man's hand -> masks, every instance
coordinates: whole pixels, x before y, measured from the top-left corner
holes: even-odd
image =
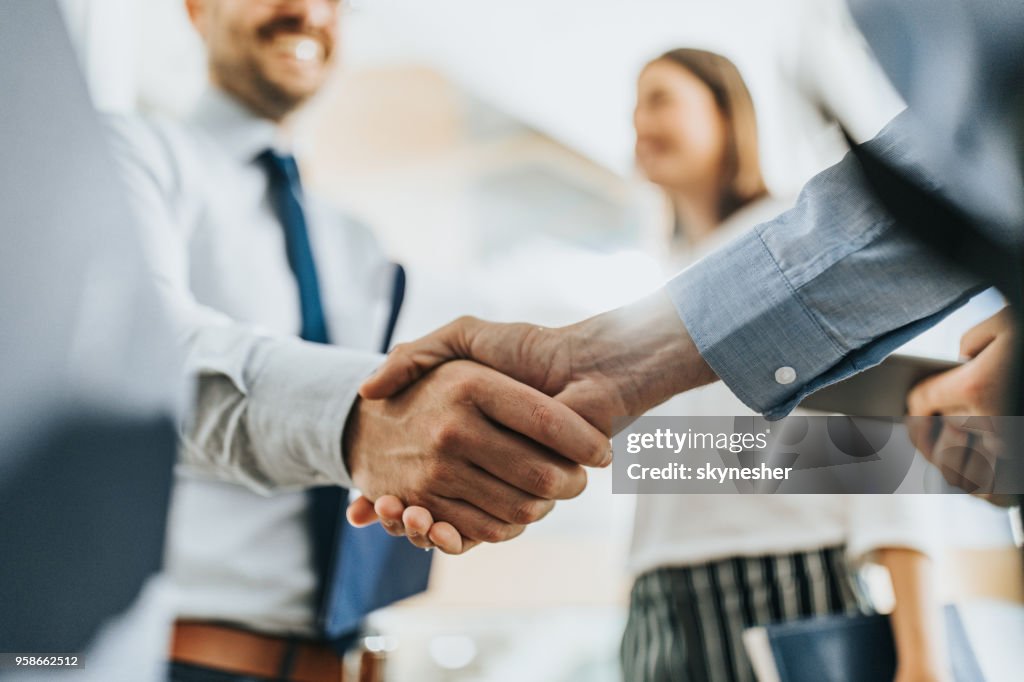
[[[525,324],[494,324],[467,317],[458,320],[417,341],[395,347],[383,366],[359,389],[364,398],[384,398],[414,383],[433,367],[456,358],[471,358],[556,398],[599,428],[607,437],[613,434],[613,418],[639,415],[676,394],[717,379],[700,355],[666,295],[660,292],[640,302],[567,327],[551,329]],[[349,520],[357,526],[381,520],[392,535],[407,532],[417,546],[435,545],[449,553],[460,554],[475,545],[458,524],[447,524],[407,498],[391,495],[377,499],[376,509],[369,499],[358,499],[349,509]]]
[[[388,493],[432,511],[438,521],[452,523],[467,540],[496,542],[510,539],[551,511],[553,500],[575,497],[585,488],[586,474],[580,465],[603,466],[611,462],[609,439],[563,404],[492,369],[470,362],[451,362],[424,374],[416,383],[392,398],[379,400],[358,399],[345,430],[344,452],[354,482],[369,500]]]
[[[998,504],[1009,504],[1011,499],[984,494],[991,491],[997,458],[1006,454],[1004,436],[1005,420],[984,418],[1005,414],[1009,374],[1013,358],[1015,326],[1009,307],[968,331],[961,340],[961,355],[969,359],[961,366],[926,379],[916,386],[908,396],[908,427],[912,441],[919,451],[940,470],[950,484],[981,495]]]
[[[637,416],[676,394],[713,381],[717,378],[700,355],[667,296],[661,292],[637,303],[563,328],[546,328],[522,323],[506,324],[491,323],[465,316],[414,342],[398,345],[383,364],[362,386],[359,393],[368,400],[388,397],[419,379],[433,367],[453,359],[466,358],[487,365],[570,406],[610,437],[614,417]]]

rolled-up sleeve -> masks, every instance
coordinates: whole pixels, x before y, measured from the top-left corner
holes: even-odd
[[[666,284],[667,292],[705,361],[744,403],[769,418],[782,418],[813,391],[880,362],[886,355],[937,322],[985,286],[980,280],[949,267],[897,228],[886,211],[871,198],[855,158],[849,156],[813,178],[803,189],[794,208],[685,270]],[[904,113],[869,143],[881,156],[934,189],[935,185],[905,142],[908,121]]]
[[[141,236],[142,258],[172,319],[177,342],[183,348],[185,371],[194,382],[195,398],[183,427],[179,466],[187,473],[237,483],[261,493],[332,484],[354,487],[342,454],[342,435],[347,418],[356,401],[358,385],[384,360],[380,354],[309,343],[239,322],[196,301],[189,287],[187,241],[183,222],[176,217],[182,206],[181,177],[160,131],[137,119],[111,117],[107,122],[112,146]]]

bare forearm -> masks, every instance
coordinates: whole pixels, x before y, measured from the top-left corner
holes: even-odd
[[[569,328],[581,334],[584,342],[581,346],[593,353],[593,362],[605,376],[614,377],[630,415],[639,415],[677,394],[719,380],[714,372],[702,358],[670,299],[662,290],[650,296],[624,307],[596,316]]]
[[[909,679],[945,680],[947,665],[944,652],[941,610],[936,598],[932,562],[926,555],[913,550],[901,548],[886,548],[879,550],[877,561],[889,571],[895,599],[895,606],[890,618],[896,644],[898,665],[903,676]]]

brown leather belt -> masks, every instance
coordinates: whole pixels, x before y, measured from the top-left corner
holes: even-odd
[[[195,665],[237,674],[294,682],[341,682],[345,680],[342,658],[325,644],[260,634],[227,626],[198,622],[179,621],[175,625],[170,655],[173,662]]]

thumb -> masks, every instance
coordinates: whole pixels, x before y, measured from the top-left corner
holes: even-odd
[[[363,527],[371,525],[379,520],[373,504],[365,496],[361,496],[351,502],[346,511],[346,516],[349,523],[355,527]]]
[[[415,382],[433,368],[449,360],[470,357],[463,340],[468,329],[477,322],[474,318],[463,317],[415,341],[396,345],[388,355],[383,364],[360,385],[359,394],[362,398],[371,400],[388,398]]]
[[[422,366],[418,364],[399,346],[394,349],[372,375],[363,382],[359,389],[359,394],[363,399],[372,400],[382,399],[390,397],[413,383],[429,370],[431,366]]]

